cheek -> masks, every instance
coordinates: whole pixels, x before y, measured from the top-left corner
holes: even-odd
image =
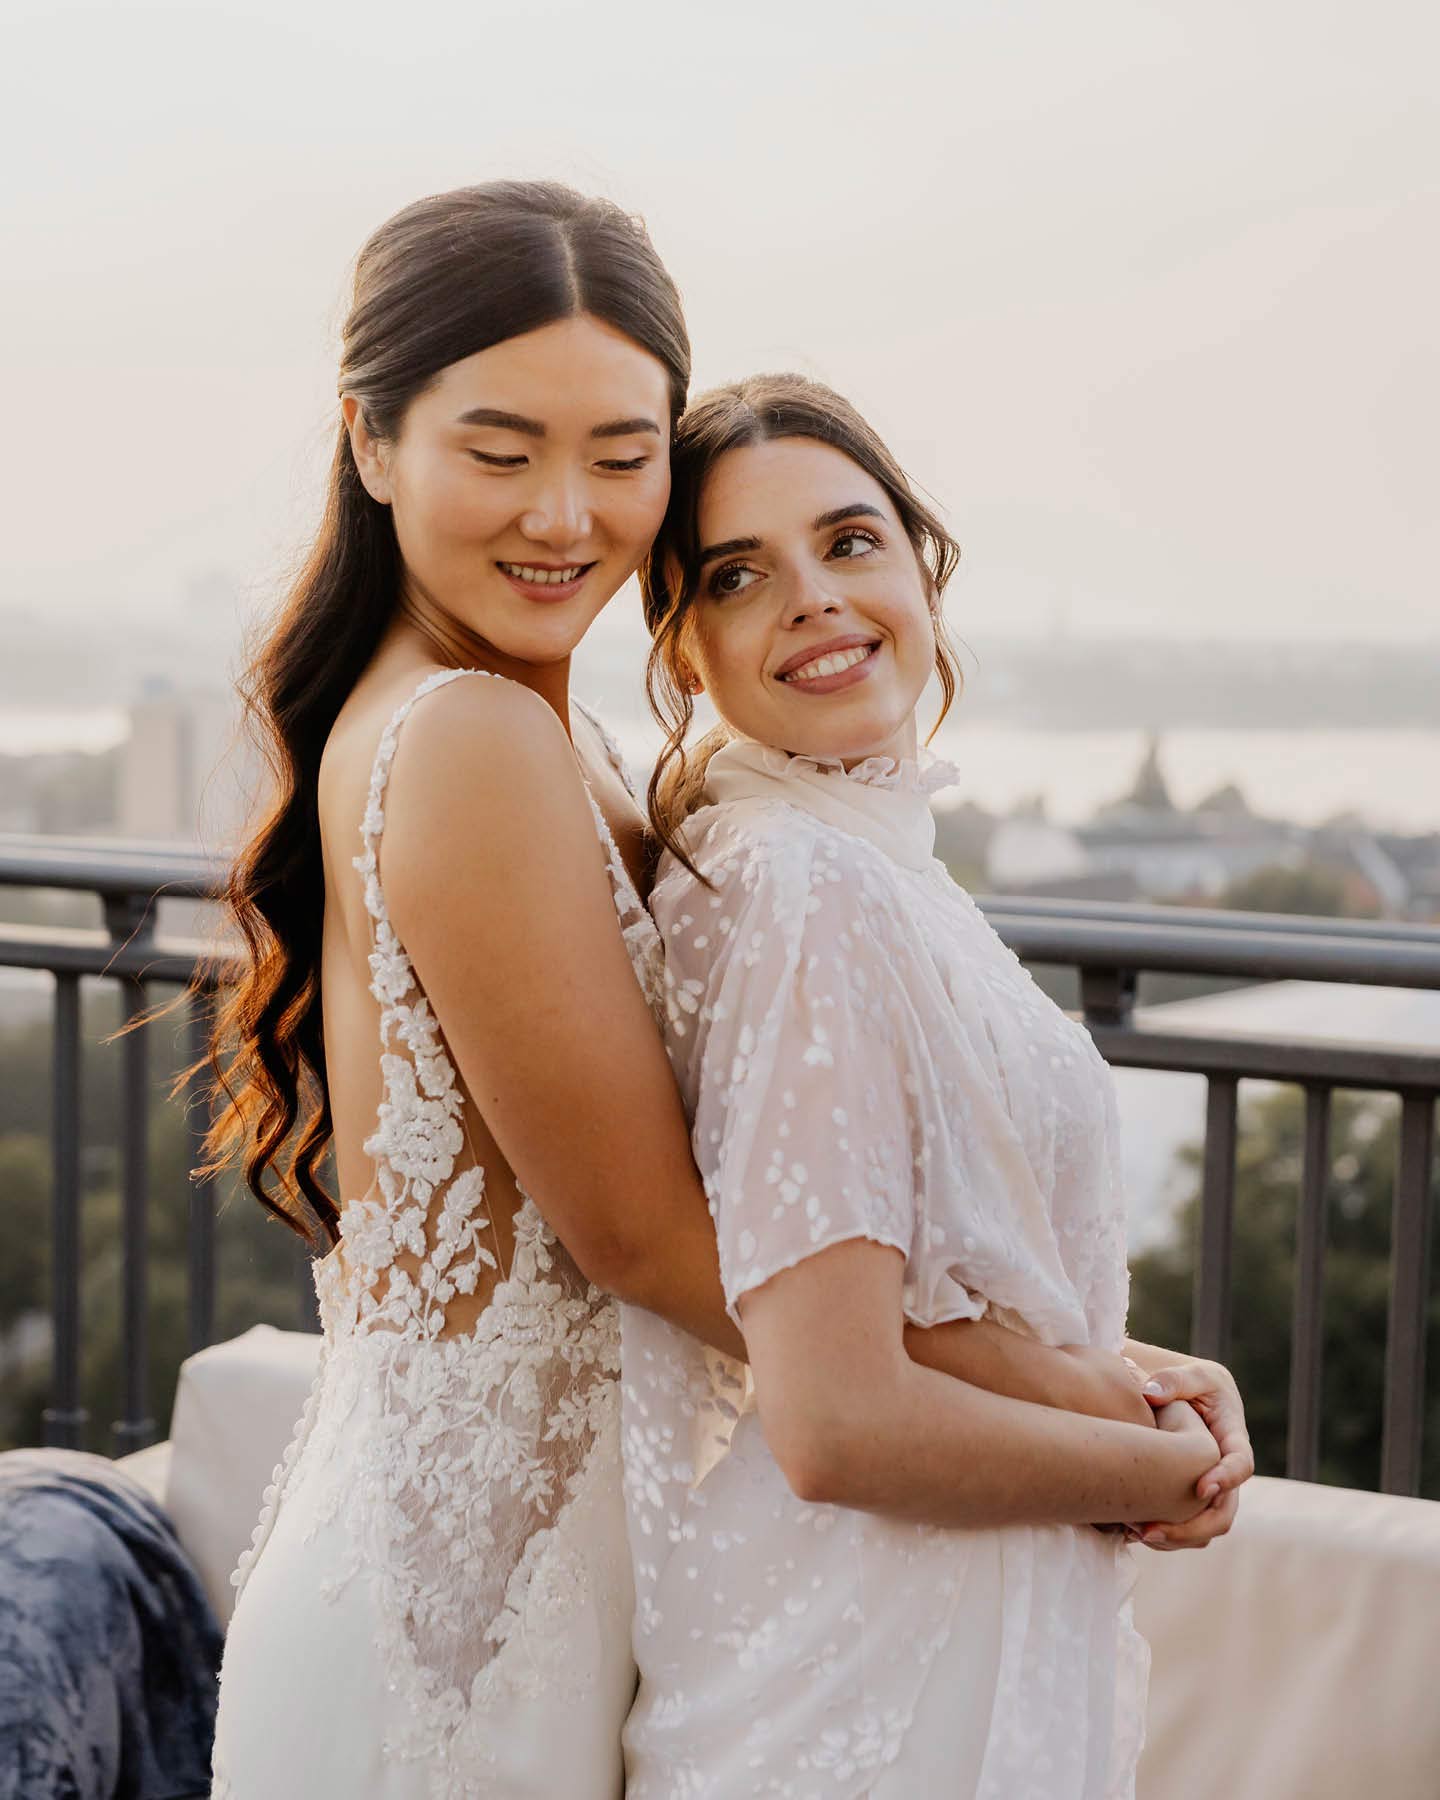
[[[935,657],[934,627],[924,593],[891,598],[877,617],[889,632],[896,646],[898,667],[906,676],[923,684],[932,669]]]
[[[697,662],[712,699],[723,710],[728,707],[740,712],[747,712],[771,697],[768,681],[763,672],[768,636],[763,630],[748,628],[745,620],[735,617],[727,620],[723,631],[709,633],[697,650]]]
[[[510,515],[498,484],[486,483],[464,466],[447,457],[409,465],[396,485],[393,503],[397,535],[411,556],[433,555],[494,536]]]
[[[637,559],[647,551],[659,531],[668,501],[670,484],[667,470],[663,477],[630,486],[605,497],[596,508],[597,516],[605,521],[610,535],[616,543],[634,550]]]

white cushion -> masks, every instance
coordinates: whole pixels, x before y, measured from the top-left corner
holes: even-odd
[[[171,1444],[165,1440],[117,1459],[116,1465],[134,1480],[161,1506],[165,1505],[171,1457]]]
[[[1152,1645],[1153,1663],[1147,1742],[1137,1787],[1138,1800],[1434,1800],[1440,1789],[1440,1708],[1435,1699],[1436,1643],[1440,1625],[1440,1503],[1257,1477],[1244,1488],[1232,1533],[1200,1552],[1141,1552],[1135,1620]]]
[[[164,1503],[222,1624],[228,1624],[235,1597],[230,1578],[258,1520],[262,1495],[294,1432],[315,1375],[321,1341],[318,1334],[291,1332],[260,1324],[232,1340],[211,1346],[187,1359],[181,1369],[172,1419],[170,1468]]]

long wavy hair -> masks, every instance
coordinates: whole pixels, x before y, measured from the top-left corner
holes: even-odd
[[[322,753],[340,708],[379,646],[400,597],[402,567],[390,510],[370,497],[362,484],[341,419],[319,531],[297,578],[257,647],[239,686],[249,728],[269,765],[273,798],[228,875],[227,912],[244,950],[238,983],[221,988],[210,1042],[217,1117],[207,1145],[210,1170],[237,1164],[260,1203],[320,1250],[338,1241],[338,1211],[320,1172],[334,1130],[327,1087],[320,979],[324,883],[316,794]],[[449,365],[494,345],[574,315],[588,314],[622,332],[661,362],[668,374],[672,420],[684,410],[691,355],[680,299],[641,222],[611,203],[550,183],[494,182],[427,198],[399,212],[376,231],[359,253],[342,341],[338,391],[357,400],[366,426],[380,441],[396,440],[411,402]]]
[[[701,585],[699,508],[708,476],[721,457],[733,450],[783,438],[809,438],[838,449],[875,480],[892,503],[926,577],[930,592],[935,645],[935,668],[943,703],[928,737],[933,738],[962,685],[961,670],[941,614],[942,595],[960,560],[960,547],[920,496],[882,439],[850,403],[825,385],[793,373],[759,374],[707,392],[693,403],[677,430],[673,444],[671,496],[661,530],[639,575],[651,641],[646,680],[651,711],[668,734],[649,783],[648,807],[654,838],[696,874],[678,834],[685,819],[701,804],[708,761],[730,736],[722,722],[691,747],[687,742],[695,706],[684,668],[684,649]]]

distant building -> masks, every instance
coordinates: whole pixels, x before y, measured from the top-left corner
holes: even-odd
[[[1043,819],[1031,817],[1013,817],[999,823],[989,838],[984,857],[985,880],[992,893],[1016,893],[1029,890],[1036,883],[1057,884],[1061,892],[1066,882],[1086,878],[1091,872],[1090,860],[1075,831]]]
[[[218,694],[180,694],[153,680],[129,710],[130,733],[121,753],[117,829],[120,836],[156,841],[198,842],[206,848],[225,849],[237,840],[249,811],[254,785],[254,760],[247,747],[237,741],[235,703],[230,697]]]
[[[1214,898],[1234,882],[1267,867],[1300,868],[1307,860],[1304,833],[1300,828],[1261,819],[1251,813],[1238,787],[1228,783],[1191,812],[1180,811],[1171,795],[1161,767],[1159,738],[1152,732],[1130,793],[1098,810],[1091,822],[1076,828],[1076,837],[1092,870],[1132,880],[1141,893],[1158,900],[1192,897]]]
[[[1128,801],[1129,806],[1159,813],[1173,813],[1176,809],[1161,769],[1159,759],[1159,739],[1157,734],[1151,733],[1147,741],[1147,747]]]
[[[1131,876],[1145,894],[1160,900],[1185,896],[1214,897],[1233,883],[1265,867],[1303,868],[1309,857],[1299,829],[1254,819],[1247,824],[1219,817],[1178,813],[1156,815],[1139,808],[1108,809],[1104,818],[1076,828],[1077,837],[1093,868]]]

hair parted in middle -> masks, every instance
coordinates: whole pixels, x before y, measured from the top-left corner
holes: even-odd
[[[759,374],[704,393],[685,412],[673,438],[671,495],[663,524],[639,576],[647,626],[653,639],[645,676],[651,710],[667,734],[646,795],[651,824],[658,843],[691,868],[678,834],[682,823],[701,804],[707,764],[731,734],[722,722],[692,747],[686,741],[694,714],[693,692],[685,661],[685,646],[701,584],[699,514],[706,481],[719,459],[731,451],[785,438],[811,439],[841,451],[885,490],[928,580],[935,640],[935,669],[942,693],[942,706],[929,735],[933,737],[962,686],[961,670],[940,614],[943,593],[960,560],[960,548],[933,511],[921,499],[886,444],[849,402],[824,384],[794,373]]]

